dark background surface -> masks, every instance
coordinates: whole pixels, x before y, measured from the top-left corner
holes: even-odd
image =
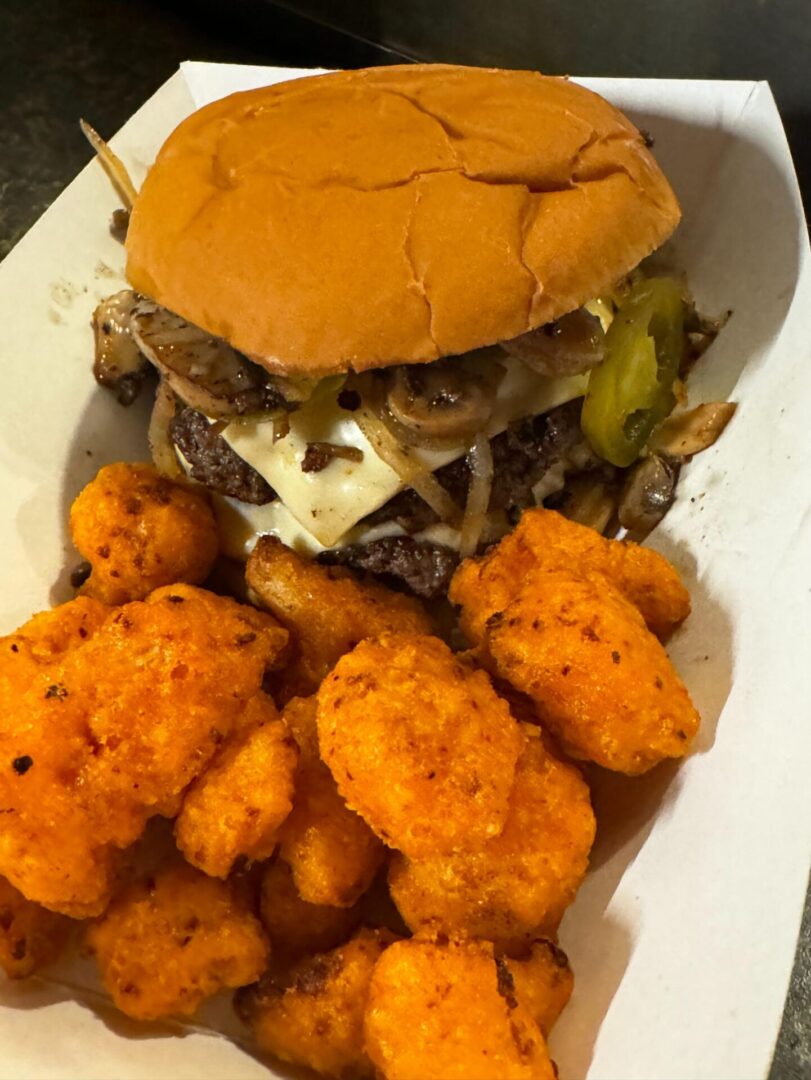
[[[187,59],[324,67],[352,67],[414,59],[537,68],[549,73],[654,77],[769,79],[782,111],[808,208],[811,202],[811,0],[545,0],[284,0],[280,4],[265,0],[198,0],[193,5],[167,0],[0,0],[0,255],[1,259],[91,156],[75,121],[85,115],[103,135],[110,135]],[[808,903],[771,1080],[808,1080],[811,1076],[811,907]],[[746,992],[747,972],[741,971],[741,994]]]

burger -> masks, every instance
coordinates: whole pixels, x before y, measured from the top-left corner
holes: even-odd
[[[150,440],[155,463],[167,476],[188,477],[212,491],[229,554],[245,557],[258,534],[269,533],[323,561],[339,562],[427,597],[443,592],[457,561],[504,535],[525,507],[545,503],[603,530],[648,531],[672,501],[679,463],[716,437],[732,409],[723,403],[668,420],[682,394],[681,379],[718,328],[696,315],[680,278],[652,276],[639,266],[669,238],[681,218],[677,199],[651,153],[649,138],[603,98],[568,80],[526,72],[415,64],[304,78],[233,95],[195,112],[169,136],[133,202],[126,232],[127,276],[132,288],[105,301],[96,312],[96,376],[127,402],[138,392],[147,372],[158,372]]]

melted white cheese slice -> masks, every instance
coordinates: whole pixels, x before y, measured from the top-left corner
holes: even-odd
[[[228,497],[213,494],[212,499],[220,537],[220,550],[226,557],[245,562],[250,555],[259,537],[268,534],[276,536],[287,546],[301,554],[313,557],[325,548],[312,534],[303,528],[279,499],[264,505],[253,505]]]
[[[290,431],[274,443],[272,422],[232,422],[222,433],[232,449],[266,479],[299,526],[325,548],[334,546],[364,517],[374,511],[405,487],[398,474],[378,456],[349,413],[337,404],[339,384],[328,378],[317,388],[312,398],[290,416]],[[487,434],[492,438],[517,419],[540,414],[585,393],[588,375],[549,380],[533,372],[515,358],[504,357],[506,372],[499,386]],[[319,472],[303,473],[300,466],[309,442],[325,442],[359,448],[364,454],[360,463],[336,458]],[[417,450],[414,455],[432,471],[466,454],[468,445],[464,444],[444,451]],[[262,531],[281,533],[289,524],[268,507],[265,516],[278,522],[276,526]]]
[[[276,536],[288,547],[305,556],[314,557],[326,549],[314,536],[302,527],[279,499],[259,507],[213,493],[212,498],[220,536],[220,551],[227,557],[244,562],[248,559],[260,536],[270,534]],[[348,531],[334,547],[339,547],[351,544],[364,544],[383,537],[407,535],[394,520],[373,526],[359,525]],[[440,522],[416,534],[414,538],[441,544],[454,550],[459,550],[461,536],[459,530]]]

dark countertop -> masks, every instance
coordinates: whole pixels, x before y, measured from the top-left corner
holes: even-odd
[[[471,0],[411,0],[358,4],[343,0],[286,0],[284,8],[261,0],[231,0],[227,7],[212,0],[198,0],[193,18],[181,0],[26,0],[0,0],[0,255],[1,259],[91,156],[77,127],[77,116],[86,116],[102,134],[110,134],[187,59],[309,66],[355,67],[412,58],[535,67],[551,72],[584,72],[592,75],[769,78],[780,104],[795,156],[807,206],[811,205],[811,140],[807,139],[811,110],[811,28],[807,0],[657,0],[584,0],[580,3]],[[807,1080],[811,1075],[811,895],[806,909],[771,1080]],[[302,19],[296,10],[333,23],[333,28]]]

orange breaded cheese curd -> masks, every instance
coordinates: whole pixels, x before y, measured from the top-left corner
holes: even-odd
[[[103,916],[87,930],[87,942],[96,957],[104,985],[119,1010],[136,1020],[153,1020],[173,1016],[191,1017],[203,1001],[223,989],[240,987],[256,981],[264,971],[270,951],[260,923],[236,889],[225,883],[211,878],[183,863],[166,865],[154,877],[131,884],[116,896]]]
[[[641,774],[665,759],[685,756],[701,722],[688,694],[659,640],[648,629],[639,611],[599,574],[585,578],[561,568],[535,574],[513,602],[489,618],[481,644],[488,665],[501,677],[532,698],[543,723],[556,735],[567,754],[630,775]]]
[[[168,801],[178,800],[186,786],[206,768],[229,733],[240,724],[246,704],[259,691],[265,671],[286,645],[287,634],[271,617],[248,606],[185,584],[156,590],[144,603],[128,605],[112,616],[86,648],[99,661],[93,674],[99,691],[89,726],[102,751],[96,755],[98,776],[103,779],[109,795],[118,790],[128,798],[135,770],[139,771],[137,797],[146,806],[166,808]]]
[[[175,586],[152,594],[147,602],[135,602],[110,612],[103,624],[44,668],[43,674],[26,688],[7,695],[0,718],[0,806],[5,809],[0,837],[0,871],[29,899],[74,917],[93,916],[104,910],[112,888],[117,849],[129,846],[141,835],[149,816],[177,814],[184,790],[205,769],[240,718],[246,702],[258,692],[266,669],[286,646],[287,634],[270,616],[190,586]]]
[[[556,1070],[549,1057],[544,1037],[529,1011],[500,981],[491,943],[461,940],[439,943],[417,938],[392,944],[379,959],[372,976],[364,1027],[367,1053],[385,1080],[472,1080],[555,1080]]]
[[[315,696],[307,699],[295,698],[286,705],[283,716],[288,722],[301,751],[296,777],[293,809],[280,831],[280,853],[291,868],[296,887],[303,899],[312,904],[327,904],[348,907],[354,904],[369,886],[385,855],[385,847],[362,818],[348,807],[338,791],[333,776],[318,755],[316,715],[317,705]]]
[[[529,954],[514,958],[497,960],[500,966],[500,976],[508,987],[511,983],[512,993],[528,1010],[546,1038],[570,999],[574,988],[574,977],[566,954],[553,942],[547,939],[537,939],[531,943]]]
[[[0,871],[28,899],[78,919],[102,912],[112,890],[117,861],[110,833],[127,833],[126,845],[136,838],[140,831],[129,808],[122,828],[120,808],[116,807],[107,822],[96,819],[95,795],[78,782],[88,767],[91,750],[83,728],[84,714],[80,706],[57,696],[64,683],[52,682],[57,691],[47,699],[41,686],[7,704],[0,721],[0,806],[4,811],[0,842]]]
[[[353,905],[369,886],[385,855],[385,847],[362,818],[348,807],[338,791],[329,769],[320,762],[303,762],[297,771],[294,803],[292,811],[280,830],[280,853],[291,867],[297,888],[304,899],[313,904],[330,904],[345,907]]]
[[[407,925],[415,932],[428,928],[448,934],[461,933],[491,941],[499,948],[519,955],[539,933],[553,934],[584,878],[596,829],[588,788],[577,767],[559,760],[546,746],[536,729],[528,728],[527,742],[519,760],[504,830],[472,851],[415,859],[395,854],[388,870],[391,895]]]
[[[458,569],[450,585],[449,598],[453,603],[461,605],[460,625],[473,645],[481,642],[487,620],[493,613],[503,610],[518,594],[536,571],[559,568],[581,573],[600,572],[639,610],[651,631],[664,638],[685,620],[690,611],[690,598],[674,567],[659,553],[630,541],[607,540],[593,529],[569,520],[555,511],[535,508],[524,511],[517,526],[482,558],[465,560]]]
[[[218,551],[218,536],[215,518],[206,497],[197,491],[162,477],[151,464],[123,462],[105,466],[75,500],[70,511],[70,530],[76,549],[91,563],[92,573],[83,588],[84,593],[108,604],[119,604],[142,599],[159,586],[182,582],[199,585],[208,576]]]
[[[79,596],[48,611],[40,611],[13,633],[0,638],[0,679],[9,679],[9,686],[24,683],[24,676],[14,676],[14,668],[24,669],[29,677],[37,672],[36,665],[40,665],[43,669],[65,653],[84,644],[88,638],[93,636],[109,615],[111,609],[88,596]]]
[[[526,738],[506,704],[494,691],[486,674],[458,657],[439,639],[427,636],[400,634],[363,642],[341,659],[319,689],[317,722],[321,753],[348,805],[359,813],[384,842],[416,858],[477,847],[501,832],[506,821],[517,761]]]
[[[238,728],[222,746],[204,773],[195,780],[187,792],[175,824],[175,834],[178,846],[190,863],[212,876],[226,878],[238,857],[260,860],[270,857],[276,846],[280,827],[291,812],[298,753],[294,740],[269,697],[260,691],[246,705]]]
[[[261,884],[260,899],[261,918],[272,944],[274,956],[281,961],[289,962],[307,954],[322,952],[331,949],[347,940],[360,921],[360,913],[356,907],[348,908],[305,902],[297,891],[289,865],[278,857],[264,868]]]
[[[66,917],[54,913],[28,900],[4,878],[0,878],[0,966],[8,978],[19,979],[29,976],[58,955],[66,941],[69,932],[70,922]]]
[[[325,567],[300,556],[272,536],[262,536],[247,563],[246,580],[261,604],[290,631],[295,655],[284,676],[281,696],[286,701],[289,697],[312,694],[340,657],[349,652],[362,640],[389,632],[432,633],[431,621],[418,601],[373,582],[361,582],[348,571],[337,567]]]
[[[258,984],[240,991],[236,999],[237,1012],[251,1030],[260,1048],[285,1062],[306,1067],[328,1077],[372,1077],[373,1068],[364,1050],[363,1022],[370,981],[375,964],[387,946],[396,939],[386,931],[363,929],[347,943],[329,952],[307,956],[288,971],[278,972],[272,969]]]
[[[36,682],[44,683],[46,687],[51,680],[49,671],[62,655],[84,644],[102,625],[110,611],[108,607],[88,597],[79,597],[51,610],[36,614],[25,624],[12,634],[0,638],[0,700],[5,701],[26,691]]]
[[[287,702],[282,713],[284,719],[299,748],[302,761],[315,761],[320,760],[317,723],[317,697],[313,695],[308,697],[296,697]]]

